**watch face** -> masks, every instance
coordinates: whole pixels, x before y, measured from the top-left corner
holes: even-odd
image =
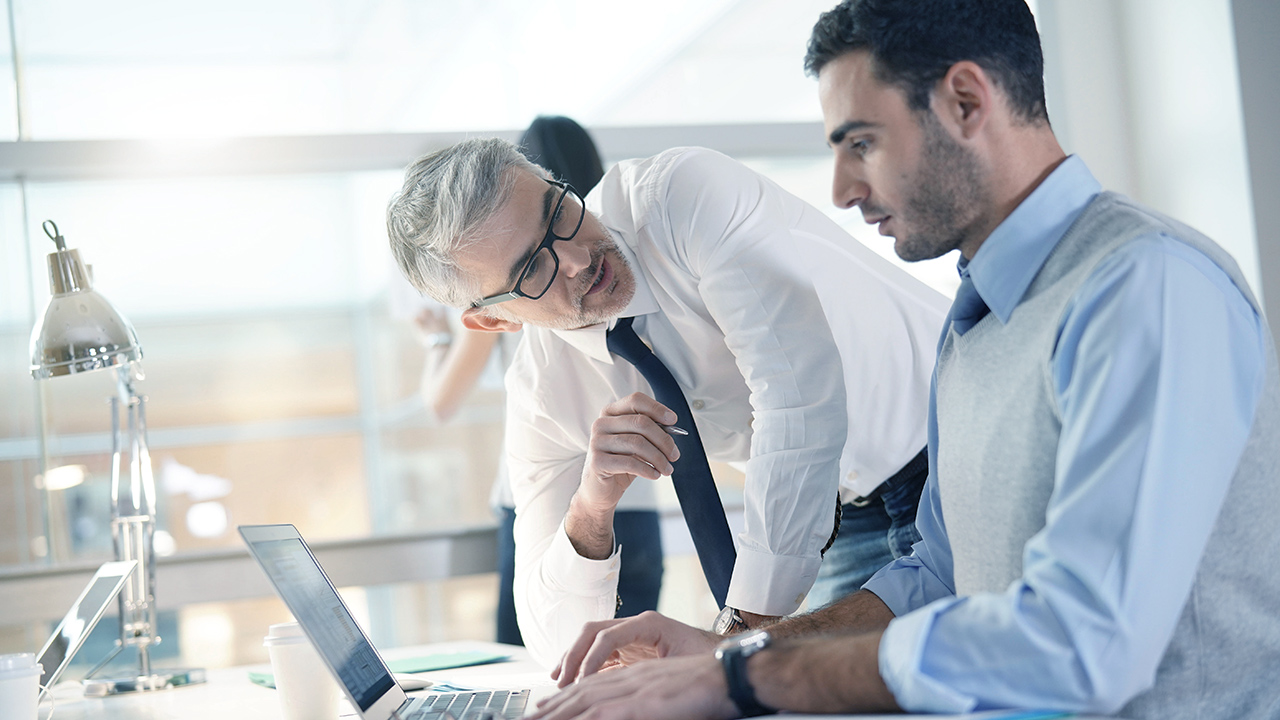
[[[713,626],[713,632],[720,635],[727,635],[732,634],[737,631],[738,626],[744,624],[737,612],[734,608],[727,606],[720,611]]]

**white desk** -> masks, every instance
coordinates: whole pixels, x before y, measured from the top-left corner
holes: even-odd
[[[78,683],[62,683],[54,690],[57,703],[54,720],[279,720],[282,716],[275,690],[255,685],[247,678],[250,671],[270,672],[270,665],[256,665],[208,671],[208,681],[202,684],[151,693],[124,695],[98,699],[84,699]],[[531,660],[525,648],[475,641],[467,641],[392,649],[382,653],[387,660],[418,657],[432,653],[475,650],[510,653],[512,661],[423,673],[419,676],[433,680],[454,682],[465,686],[506,688],[534,687],[533,700],[554,694],[555,687],[547,672]],[[790,715],[789,718],[823,720],[901,720],[905,715],[879,716],[812,716]],[[1018,713],[999,712],[964,716],[973,720],[1018,717]],[[344,717],[356,717],[344,699],[340,707]],[[933,716],[929,720],[944,720],[961,716]],[[40,718],[47,717],[47,703],[42,706]],[[1075,720],[1104,720],[1079,716]]]
[[[275,690],[255,685],[249,681],[248,671],[270,672],[269,664],[209,670],[207,683],[148,693],[139,693],[102,698],[84,699],[79,683],[60,683],[54,690],[56,706],[53,720],[279,720],[282,716]],[[547,672],[530,659],[524,648],[485,642],[455,642],[392,649],[383,653],[385,659],[411,658],[438,652],[477,650],[510,652],[513,661],[423,673],[420,677],[483,687],[535,687],[535,698],[554,693],[554,685]],[[40,718],[48,716],[48,702],[41,705]],[[344,701],[340,706],[341,712],[352,714],[350,706]]]

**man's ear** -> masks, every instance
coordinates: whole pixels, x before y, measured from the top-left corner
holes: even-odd
[[[522,329],[522,324],[517,322],[498,318],[488,314],[482,308],[472,308],[465,309],[460,317],[464,327],[470,330],[488,332],[515,332]]]
[[[935,111],[944,125],[948,125],[963,138],[974,138],[990,118],[994,110],[995,90],[991,77],[975,62],[966,60],[955,63],[938,84],[934,97]]]

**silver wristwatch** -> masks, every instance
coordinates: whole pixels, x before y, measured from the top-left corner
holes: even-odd
[[[741,616],[738,610],[729,606],[725,606],[717,616],[714,622],[712,630],[717,634],[723,636],[729,636],[744,632],[750,629],[745,621]]]

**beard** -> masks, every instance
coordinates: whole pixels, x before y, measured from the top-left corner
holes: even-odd
[[[911,262],[935,258],[959,248],[970,237],[972,227],[976,225],[989,195],[979,163],[974,155],[956,142],[948,135],[931,111],[920,113],[920,122],[924,135],[924,149],[911,184],[914,188],[903,209],[903,232],[896,238],[895,251],[903,260]]]
[[[573,313],[564,317],[565,323],[562,329],[580,328],[606,321],[615,317],[625,309],[634,295],[635,289],[634,275],[629,263],[624,256],[617,248],[615,241],[610,237],[604,237],[592,247],[593,264],[589,269],[573,296]],[[616,287],[605,304],[592,308],[583,308],[588,291],[600,270],[600,265],[608,257]]]

